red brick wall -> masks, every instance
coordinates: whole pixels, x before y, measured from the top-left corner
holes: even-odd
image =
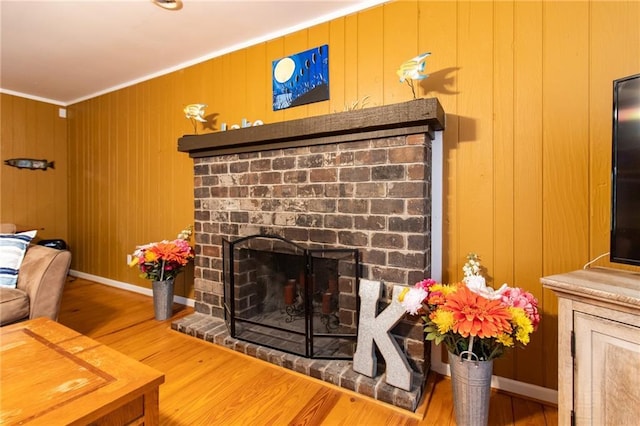
[[[195,159],[195,214],[196,254],[195,283],[196,311],[223,318],[222,240],[258,234],[275,234],[308,248],[357,248],[360,252],[363,278],[385,282],[387,299],[392,285],[410,285],[430,275],[430,176],[431,150],[428,134],[366,140],[354,142],[219,156]],[[409,318],[397,326],[394,333],[418,370],[423,372],[428,361],[428,348],[424,343],[420,324]]]

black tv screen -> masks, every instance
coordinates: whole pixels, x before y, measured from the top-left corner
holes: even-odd
[[[610,255],[611,262],[636,265],[640,266],[640,74],[630,76],[618,79],[613,82],[613,124],[612,165],[612,205]]]

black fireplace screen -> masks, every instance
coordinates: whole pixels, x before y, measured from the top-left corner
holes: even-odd
[[[223,241],[224,296],[225,318],[232,337],[310,358],[351,359],[355,350],[358,308],[357,297],[357,287],[359,280],[359,252],[353,249],[306,249],[279,236],[265,235],[256,235],[232,241]]]

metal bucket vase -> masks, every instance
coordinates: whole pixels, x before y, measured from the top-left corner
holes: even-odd
[[[491,387],[491,381],[493,364],[493,360],[487,361],[479,361],[471,359],[466,359],[467,352],[463,352],[460,356],[449,353],[449,358],[453,391],[453,397],[456,422],[457,426],[486,426],[488,421]],[[471,354],[471,356],[477,358],[476,354]]]
[[[155,320],[165,320],[171,317],[173,313],[174,282],[174,279],[168,279],[170,280],[158,281],[153,281],[152,285]]]

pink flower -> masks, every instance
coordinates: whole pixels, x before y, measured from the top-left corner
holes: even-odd
[[[429,278],[416,283],[413,288],[419,288],[424,290],[428,293],[430,289],[435,283],[436,285],[436,281],[430,278]]]
[[[508,287],[502,294],[502,298],[501,299],[502,303],[510,307],[522,308],[531,322],[534,330],[536,330],[540,321],[540,316],[537,309],[538,303],[537,299],[529,292],[525,291],[520,288],[512,288]]]

